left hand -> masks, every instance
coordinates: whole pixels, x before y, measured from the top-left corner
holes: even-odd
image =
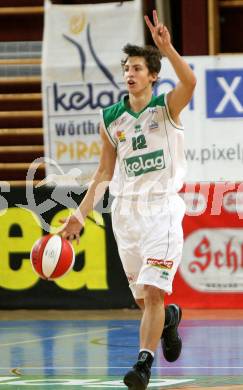
[[[161,23],[159,23],[157,14],[156,10],[153,10],[153,20],[154,24],[153,25],[147,15],[144,16],[145,21],[147,25],[150,30],[152,37],[155,43],[158,48],[162,53],[162,54],[166,54],[166,50],[171,46],[171,39],[170,34],[166,26]]]

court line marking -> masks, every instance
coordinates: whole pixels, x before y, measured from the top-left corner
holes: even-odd
[[[0,344],[0,347],[16,345],[32,343],[41,342],[47,340],[52,340],[56,339],[72,337],[86,335],[84,336],[91,335],[101,333],[107,333],[107,331],[121,330],[124,327],[115,327],[113,328],[108,328],[110,329],[104,328],[99,330],[82,332],[77,333],[65,334],[55,336],[51,336],[42,338],[39,338],[21,341],[17,341],[9,343],[6,343]]]
[[[43,369],[56,370],[71,369],[75,370],[82,369],[128,369],[132,367],[128,366],[82,366],[72,367],[62,366],[52,367],[54,366],[48,367],[49,366],[37,367],[34,366],[32,367],[19,366],[16,368],[21,369],[26,369],[24,370],[31,369],[41,370]],[[153,366],[153,369],[162,369],[166,370],[171,369],[243,369],[243,365],[242,367],[238,366],[234,367],[230,366],[220,366],[222,367],[216,366],[205,367],[199,366],[179,366],[175,367],[163,366]],[[13,369],[13,367],[0,367],[0,370]]]
[[[219,330],[223,331],[221,330],[227,329],[225,330],[239,329],[243,327],[243,322],[241,322],[241,324],[230,325],[226,325],[220,324],[216,326],[201,326],[200,324],[194,325],[187,324],[181,325],[180,325],[179,329],[183,329],[185,330],[190,328],[190,330],[193,329],[197,330],[200,329],[210,329],[215,330],[215,329]],[[134,324],[133,326],[135,326]]]

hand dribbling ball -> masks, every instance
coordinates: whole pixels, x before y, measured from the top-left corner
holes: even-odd
[[[33,269],[42,279],[49,280],[53,280],[57,278],[61,277],[67,274],[72,268],[74,264],[75,256],[73,248],[70,242],[58,235],[53,235],[49,234],[44,236],[36,241],[33,246],[31,251],[30,258]]]

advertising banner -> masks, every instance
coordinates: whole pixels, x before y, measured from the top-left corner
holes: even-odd
[[[123,3],[92,4],[84,5],[55,5],[46,0],[45,7],[45,22],[44,26],[42,79],[45,153],[46,173],[51,174],[69,173],[63,181],[66,186],[72,177],[80,183],[86,184],[97,166],[99,160],[101,148],[99,133],[99,110],[118,101],[125,93],[121,68],[122,48],[128,43],[143,44],[143,18],[141,0],[136,0]]]
[[[85,228],[81,236],[79,245],[73,241],[73,246],[75,254],[75,263],[71,272],[63,277],[52,281],[43,280],[33,271],[30,260],[30,252],[33,245],[38,239],[48,232],[55,232],[57,227],[61,226],[59,220],[68,216],[71,208],[81,201],[82,195],[74,195],[73,199],[69,201],[69,210],[67,200],[65,208],[61,203],[67,196],[66,189],[60,188],[43,187],[39,189],[33,189],[26,192],[25,188],[16,188],[12,191],[3,194],[0,201],[4,200],[4,208],[1,212],[0,237],[0,309],[52,309],[105,309],[129,307],[133,307],[134,303],[121,264],[112,232],[110,215],[108,204],[107,212],[102,215],[100,210],[90,214],[86,221]]]
[[[243,177],[243,148],[242,144],[243,124],[243,70],[242,66],[243,60],[243,55],[237,55],[204,56],[184,57],[195,72],[197,79],[197,83],[193,98],[187,108],[182,111],[181,118],[182,122],[185,128],[185,151],[188,164],[188,172],[185,182],[195,182],[242,181]],[[177,81],[175,73],[165,57],[162,61],[162,68],[160,76],[160,80],[155,91],[156,94],[167,91],[174,87]]]
[[[48,5],[46,9],[43,60],[43,95],[45,142],[45,156],[49,159],[47,165],[47,173],[57,172],[56,165],[60,166],[63,172],[69,172],[69,178],[73,176],[86,184],[97,164],[100,156],[99,123],[99,109],[118,101],[125,93],[120,66],[121,48],[128,42],[142,44],[143,29],[140,4],[134,1],[119,7],[115,4],[72,6]],[[243,176],[243,168],[242,125],[243,109],[242,55],[184,57],[191,66],[197,76],[197,85],[192,100],[180,117],[185,128],[185,152],[188,164],[188,173],[185,182],[206,181],[241,181]],[[155,95],[169,91],[177,82],[176,75],[168,61],[164,57],[159,81],[154,90]],[[102,24],[105,16],[106,23]],[[121,26],[122,34],[120,29],[116,26]],[[122,28],[125,23],[126,29]]]
[[[182,194],[187,205],[187,212],[183,223],[185,240],[182,261],[174,283],[173,294],[170,300],[180,302],[184,307],[191,308],[243,308],[243,184],[228,183],[204,184],[186,185]]]
[[[55,233],[60,224],[60,219],[67,217],[70,211],[81,201],[83,194],[72,193],[71,198],[71,191],[57,186],[56,188],[46,187],[29,189],[17,188],[1,195],[1,204],[5,206],[1,210],[0,239],[0,309],[98,309],[131,308],[135,306],[120,260],[112,230],[110,214],[110,202],[99,204],[96,211],[88,216],[79,243],[73,242],[75,261],[73,269],[69,274],[53,281],[42,280],[33,270],[30,261],[30,252],[34,242],[48,232]],[[206,183],[185,186],[181,194],[185,199],[187,210],[183,224],[185,240],[182,261],[173,285],[173,294],[166,297],[166,302],[177,302],[185,308],[243,308],[243,185],[230,183],[222,183],[215,185]]]

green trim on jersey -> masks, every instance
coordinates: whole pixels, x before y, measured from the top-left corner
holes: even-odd
[[[117,148],[117,145],[114,141],[107,128],[105,127],[104,126],[104,131],[110,141],[115,148]]]
[[[152,97],[150,101],[147,106],[145,106],[142,110],[138,112],[134,112],[128,107],[127,103],[128,99],[128,95],[124,96],[124,97],[122,102],[125,110],[131,115],[136,118],[140,118],[139,117],[147,108],[151,107],[161,106],[165,106],[164,95],[165,94],[158,96],[153,96],[152,94]]]
[[[109,126],[110,126],[110,124],[118,118],[125,112],[126,112],[126,108],[125,108],[122,100],[108,107],[103,109],[103,120],[107,130]]]
[[[157,107],[158,106],[166,107],[164,106],[166,106],[165,101],[165,94],[163,94],[155,97]]]
[[[123,99],[116,103],[108,107],[103,109],[103,115],[104,123],[107,130],[108,128],[112,122],[119,118],[124,112],[126,112],[130,113],[133,117],[138,118],[148,107],[165,106],[165,101],[164,94],[157,96],[152,96],[152,97],[148,105],[138,112],[134,112],[128,107],[127,103],[128,99],[128,95],[124,96]]]

